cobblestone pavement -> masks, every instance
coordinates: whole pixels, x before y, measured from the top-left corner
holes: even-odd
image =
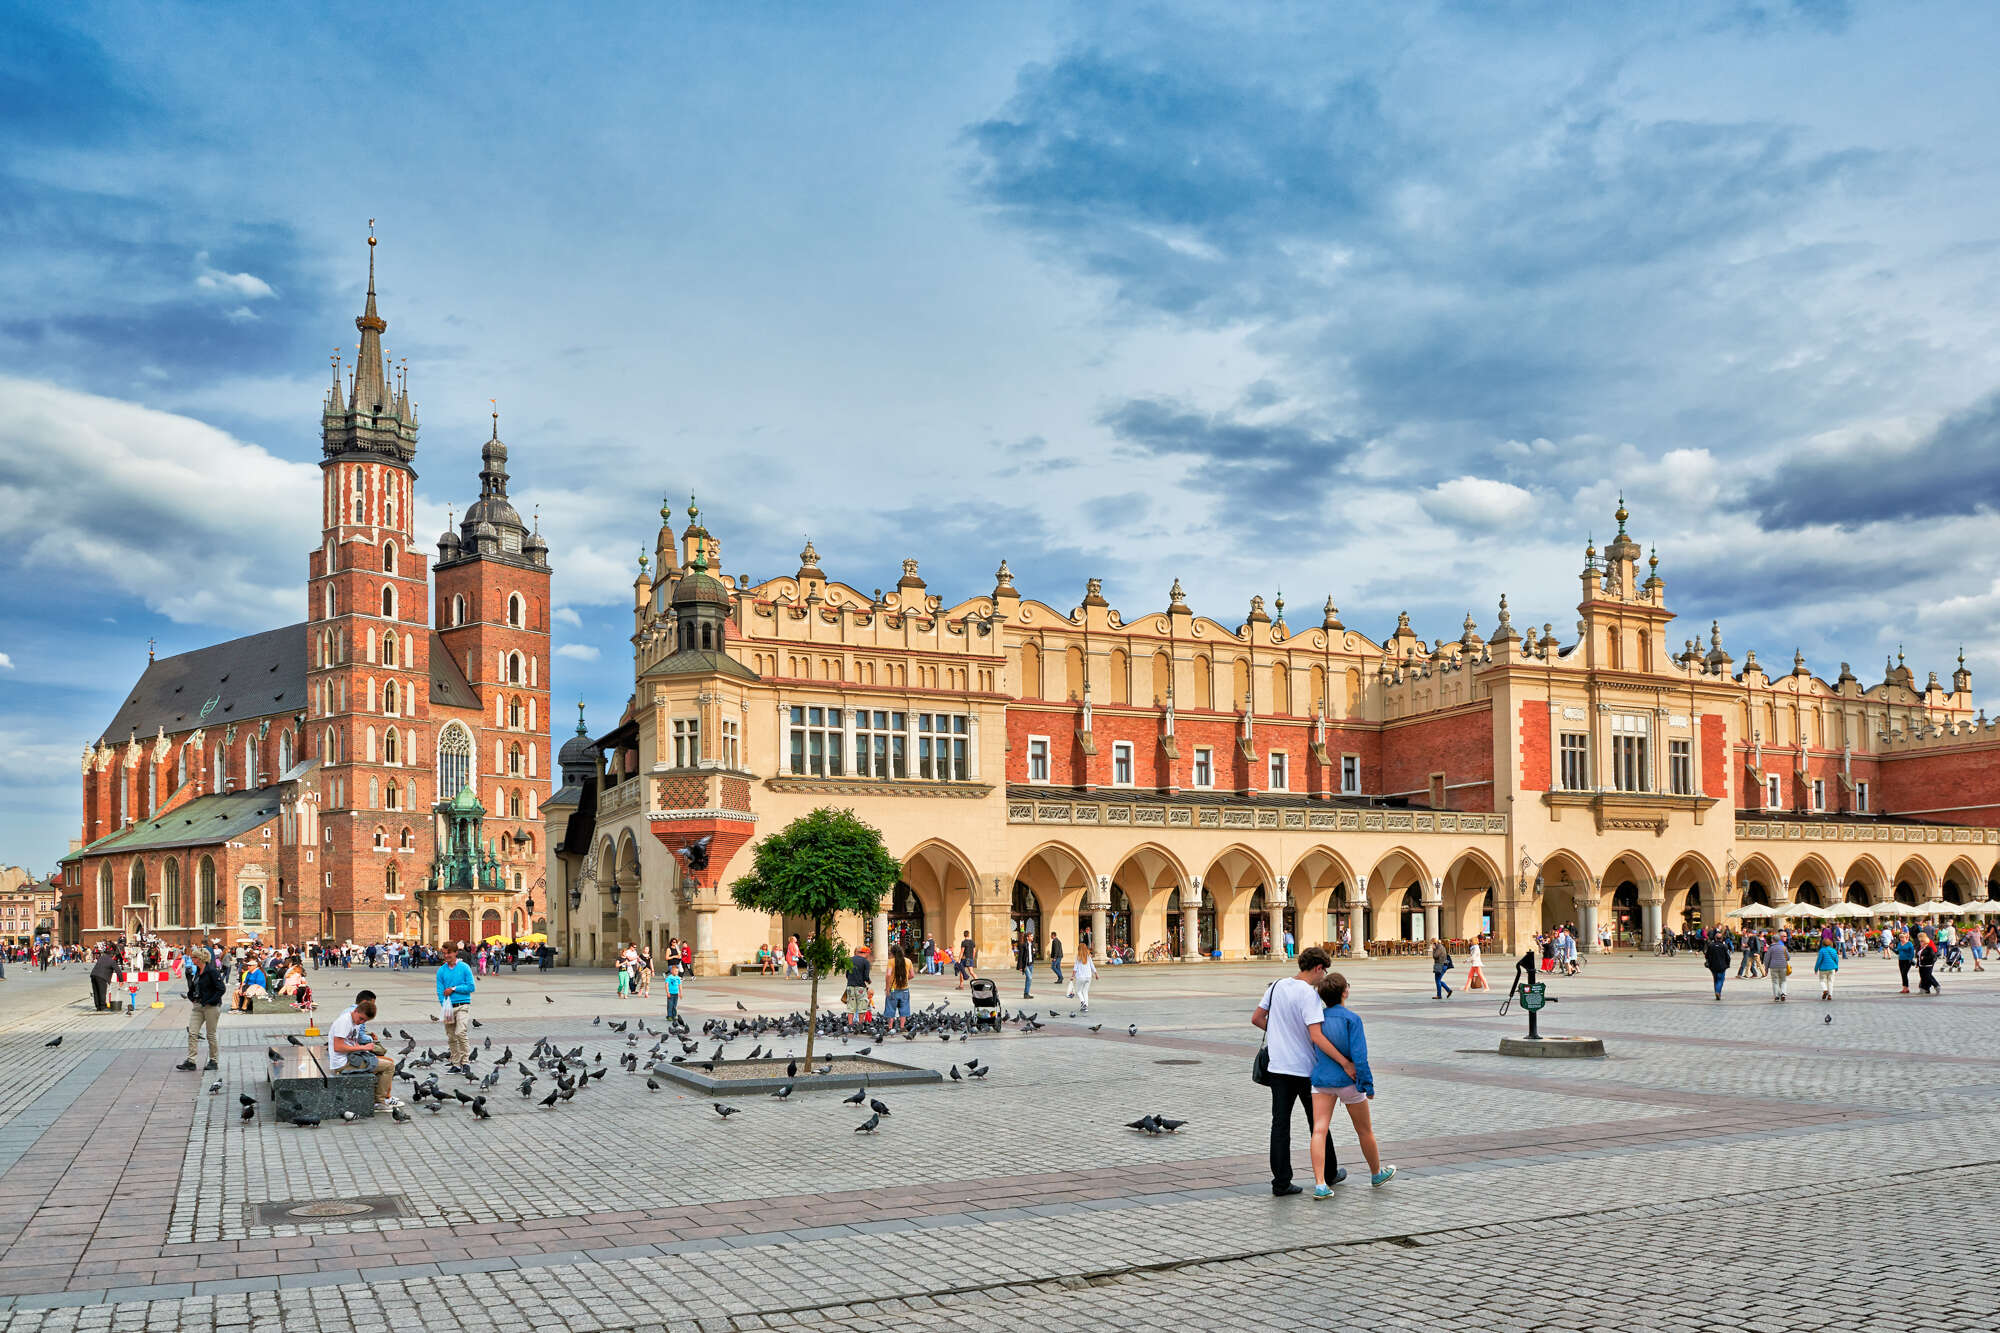
[[[618,1001],[604,972],[506,973],[483,982],[476,1006],[494,1054],[546,1036],[611,1068],[572,1102],[544,1111],[503,1076],[486,1123],[457,1111],[300,1130],[268,1119],[263,1050],[302,1028],[297,1015],[225,1016],[222,1078],[174,1072],[185,1045],[183,1000],[129,1017],[87,1012],[83,971],[9,972],[0,1000],[0,1330],[233,1328],[466,1329],[1101,1327],[1143,1323],[1221,1329],[1359,1322],[1370,1328],[1994,1328],[2000,1224],[1983,1205],[2000,1139],[2000,973],[1947,975],[1942,999],[1900,996],[1892,964],[1853,960],[1829,1005],[1798,975],[1790,1003],[1773,1004],[1767,982],[1732,979],[1718,1004],[1696,959],[1611,957],[1553,986],[1548,1029],[1605,1036],[1607,1061],[1513,1061],[1493,1053],[1498,1036],[1523,1028],[1487,994],[1432,1001],[1426,960],[1346,963],[1378,1072],[1377,1132],[1400,1177],[1376,1191],[1357,1173],[1326,1205],[1268,1194],[1266,1095],[1246,1077],[1257,1035],[1245,1021],[1272,969],[1248,965],[1107,969],[1086,1018],[1041,973],[1033,1003],[1047,1028],[950,1042],[893,1040],[875,1053],[942,1070],[973,1055],[994,1069],[987,1080],[877,1090],[893,1109],[874,1137],[852,1133],[862,1116],[832,1093],[730,1098],[744,1113],[723,1121],[700,1095],[647,1088],[614,1063],[629,1045],[593,1017],[663,1019],[664,999]],[[356,969],[313,976],[328,1007],[365,985],[379,992],[387,1025],[441,1050],[428,977]],[[687,1018],[785,1012],[804,1002],[800,982],[697,980],[682,1001]],[[392,1215],[361,1221],[261,1221],[254,1205],[388,1196]],[[1183,1132],[1153,1139],[1122,1127],[1146,1111],[1187,1119]],[[965,1003],[947,982],[925,979],[917,1003]],[[258,1118],[238,1119],[238,1092],[260,1098]],[[1350,1131],[1338,1131],[1343,1160],[1359,1168]]]

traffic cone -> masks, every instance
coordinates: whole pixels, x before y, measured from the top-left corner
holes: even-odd
[[[1490,987],[1484,975],[1478,944],[1474,943],[1471,947],[1467,976],[1463,987],[1469,991],[1488,991]]]

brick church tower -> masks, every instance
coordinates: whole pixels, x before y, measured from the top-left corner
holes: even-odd
[[[301,865],[300,922],[316,918],[321,938],[375,941],[394,933],[387,916],[408,898],[431,847],[428,588],[426,558],[415,550],[412,535],[417,419],[405,382],[398,384],[380,346],[387,322],[378,314],[371,234],[368,288],[354,370],[343,395],[338,369],[323,410],[323,535],[309,562],[306,751],[321,761],[318,875]]]

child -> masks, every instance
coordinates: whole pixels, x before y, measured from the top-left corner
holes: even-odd
[[[1334,1104],[1344,1104],[1354,1125],[1361,1150],[1371,1170],[1371,1185],[1380,1188],[1396,1175],[1395,1166],[1382,1166],[1372,1128],[1369,1103],[1375,1092],[1361,1020],[1343,1003],[1350,986],[1342,974],[1328,973],[1317,990],[1325,1010],[1321,1025],[1307,1029],[1316,1051],[1312,1076],[1312,1159],[1316,1184],[1313,1199],[1326,1200],[1333,1194],[1326,1180],[1326,1152]]]
[[[1817,952],[1815,970],[1821,985],[1823,1000],[1830,1000],[1831,986],[1839,965],[1839,952],[1830,940],[1822,943]]]
[[[1071,973],[1071,982],[1074,993],[1081,1001],[1081,1012],[1088,1014],[1089,994],[1090,986],[1097,973],[1090,946],[1082,946],[1079,950]]]
[[[670,1023],[678,1020],[678,1003],[683,984],[682,979],[677,970],[670,970],[666,980],[667,1004],[666,1015]]]

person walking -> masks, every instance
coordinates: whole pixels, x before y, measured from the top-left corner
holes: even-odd
[[[1746,931],[1743,936],[1736,977],[1738,979],[1754,976],[1753,956],[1761,952],[1761,945],[1754,931]]]
[[[889,1030],[899,1031],[908,1026],[910,1019],[910,989],[913,967],[901,944],[891,943],[889,950],[889,959],[885,972],[886,1014]]]
[[[1061,984],[1064,980],[1061,968],[1063,957],[1063,947],[1060,935],[1052,931],[1049,948],[1049,962],[1053,981]]]
[[[1432,942],[1431,958],[1434,981],[1434,999],[1448,998],[1454,991],[1445,981],[1446,974],[1454,965],[1450,951],[1443,938],[1438,938]]]
[[[1372,1128],[1369,1103],[1376,1094],[1360,1017],[1344,1004],[1350,986],[1342,974],[1327,974],[1315,990],[1323,1009],[1321,1022],[1308,1030],[1316,1058],[1312,1075],[1312,1151],[1315,1179],[1314,1200],[1330,1199],[1332,1191],[1326,1180],[1327,1154],[1330,1150],[1333,1109],[1337,1103],[1346,1107],[1371,1174],[1371,1185],[1381,1187],[1396,1175],[1396,1167],[1382,1164]]]
[[[449,1051],[448,1064],[461,1069],[470,1061],[470,1006],[477,985],[471,968],[460,960],[458,944],[448,940],[443,946],[443,961],[435,973],[436,998],[440,1006],[440,1017],[446,1027]]]
[[[969,931],[966,931],[960,943],[956,968],[958,979],[955,989],[964,989],[968,981],[975,979],[976,946]]]
[[[1278,1198],[1304,1192],[1293,1181],[1291,1149],[1293,1108],[1302,1102],[1307,1112],[1309,1133],[1319,1133],[1310,1121],[1315,1048],[1308,1031],[1319,1029],[1326,1012],[1316,989],[1326,977],[1331,960],[1323,947],[1309,946],[1300,953],[1298,974],[1272,982],[1251,1017],[1251,1024],[1264,1032],[1267,1064],[1264,1080],[1272,1093],[1269,1150],[1272,1194]],[[1329,1138],[1323,1146],[1323,1159],[1316,1154],[1316,1164],[1330,1184],[1338,1184],[1346,1177]]]
[[[800,967],[802,951],[798,936],[794,934],[789,937],[785,949],[785,975],[787,979],[798,979],[800,975]]]
[[[1080,1001],[1080,1011],[1086,1015],[1089,1011],[1089,989],[1097,974],[1090,946],[1084,946],[1080,950],[1071,975],[1072,992]]]
[[[1032,977],[1034,953],[1033,936],[1024,930],[1018,938],[1016,949],[1016,964],[1023,976],[1023,998],[1032,998]]]
[[[1910,994],[1909,984],[1910,970],[1917,960],[1917,952],[1916,945],[1907,931],[1898,929],[1893,946],[1901,978],[1901,994]]]
[[[1821,987],[1823,1001],[1830,1001],[1832,984],[1840,962],[1840,951],[1831,941],[1823,941],[1817,953],[1815,965],[1815,973]]]
[[[1730,961],[1730,949],[1722,932],[1718,931],[1710,938],[1704,953],[1704,964],[1713,976],[1714,997],[1717,1002],[1721,999]]]
[[[204,1069],[210,1071],[218,1070],[218,1027],[226,991],[226,981],[208,949],[199,946],[192,952],[197,968],[189,982],[188,994],[191,1010],[187,1034],[187,1057],[176,1069],[190,1072],[196,1069],[195,1059],[199,1034],[205,1029],[208,1048],[208,1059]]]
[[[1785,931],[1775,930],[1768,937],[1763,960],[1772,989],[1774,1002],[1784,1002],[1788,999],[1786,991],[1789,968],[1789,953]]]
[[[100,948],[89,973],[94,1008],[100,1012],[108,1008],[108,995],[111,982],[117,970],[117,957],[111,946],[107,945]]]
[[[1939,952],[1933,936],[1920,936],[1916,952],[1916,961],[1920,975],[1919,994],[1941,994],[1941,986],[1934,974]]]

